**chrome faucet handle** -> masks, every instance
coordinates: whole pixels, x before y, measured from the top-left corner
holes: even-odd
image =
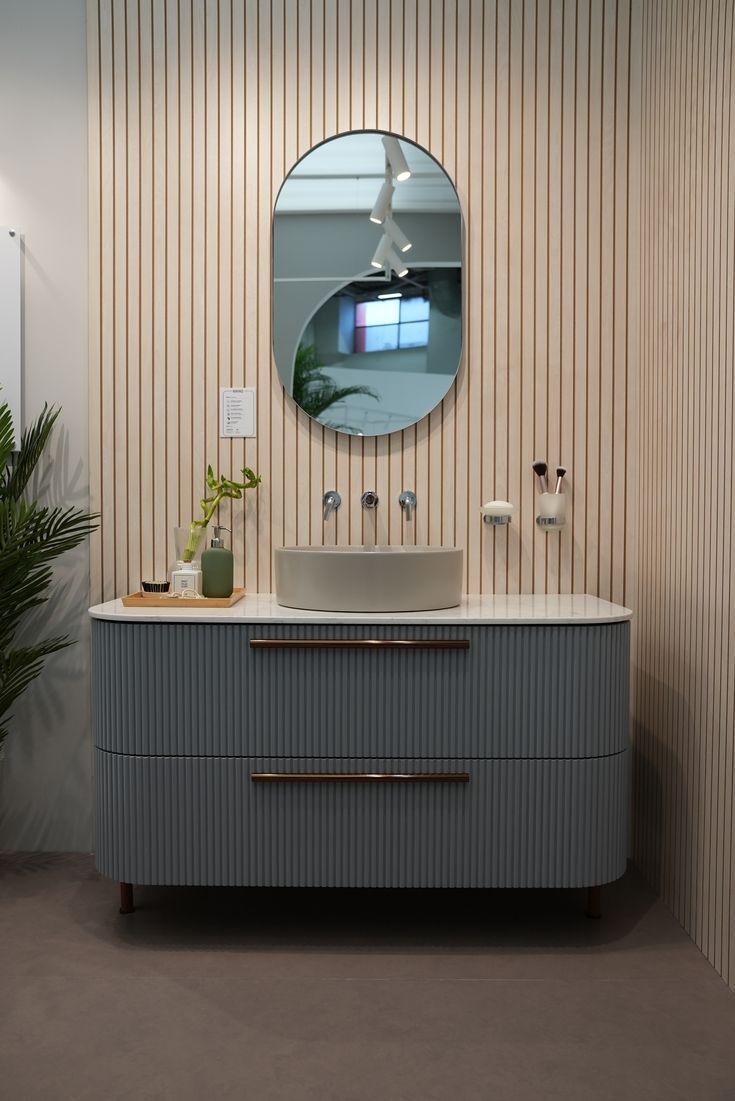
[[[323,517],[324,521],[328,520],[331,514],[339,508],[341,504],[341,495],[335,490],[327,491],[323,496]]]
[[[368,509],[373,509],[377,508],[379,501],[377,493],[371,490],[365,490],[361,497],[361,503],[363,508]]]
[[[416,494],[412,491],[403,491],[399,496],[399,505],[404,512],[407,523],[412,521],[413,514],[413,510],[416,506],[417,501]]]

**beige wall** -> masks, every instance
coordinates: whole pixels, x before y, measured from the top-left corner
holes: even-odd
[[[92,546],[93,594],[108,597],[136,588],[142,575],[163,574],[171,554],[170,529],[191,518],[207,461],[231,473],[247,462],[263,475],[263,488],[233,510],[238,577],[251,591],[272,589],[272,547],[286,543],[361,542],[364,534],[359,497],[364,488],[378,489],[378,540],[401,542],[400,490],[414,488],[420,501],[409,540],[465,547],[468,591],[586,591],[621,601],[632,600],[633,434],[637,348],[636,331],[638,8],[628,0],[585,3],[453,0],[342,0],[163,3],[100,0],[90,5],[92,307],[91,400],[93,499],[103,513],[103,530]],[[391,129],[421,143],[442,161],[457,185],[467,227],[465,351],[458,384],[435,412],[416,427],[380,440],[345,438],[310,423],[284,395],[270,360],[270,227],[273,202],[287,169],[314,143],[335,132],[364,127]],[[538,456],[568,466],[573,494],[572,524],[560,537],[536,533],[531,461]],[[217,389],[229,383],[258,386],[258,439],[243,443],[218,441]],[[511,498],[519,513],[508,531],[482,529],[477,506],[492,496]],[[322,525],[321,493],[336,486],[345,501],[335,524]]]
[[[718,971],[735,987],[735,899],[733,895],[733,781],[735,717],[735,608],[733,600],[733,387],[735,374],[735,93],[733,66],[735,6],[731,0],[652,0],[644,6],[643,47],[641,326],[639,572],[635,806],[634,856],[678,918]]]

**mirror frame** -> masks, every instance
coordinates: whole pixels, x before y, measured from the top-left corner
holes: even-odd
[[[466,226],[461,202],[455,181],[440,160],[417,141],[394,131],[366,127],[337,132],[317,142],[293,162],[284,176],[275,198],[271,215],[271,332],[270,345],[272,368],[276,373],[286,398],[293,403],[294,407],[316,425],[324,429],[350,438],[367,439],[385,438],[407,430],[419,424],[443,403],[453,386],[457,385],[462,369],[466,338]],[[430,408],[417,419],[402,427],[386,432],[360,434],[346,431],[325,424],[307,414],[287,390],[282,378],[276,357],[274,344],[275,332],[275,219],[279,199],[295,168],[307,157],[317,149],[340,138],[358,134],[373,134],[392,137],[415,146],[439,167],[454,191],[456,197],[460,223],[461,318],[461,328],[457,366],[442,397]],[[324,305],[331,295],[325,298],[318,308]]]

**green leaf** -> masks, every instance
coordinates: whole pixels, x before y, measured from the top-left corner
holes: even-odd
[[[41,414],[22,434],[18,452],[12,453],[12,422],[6,403],[0,406],[0,743],[7,736],[10,718],[9,710],[13,703],[40,673],[48,656],[72,643],[66,636],[36,639],[19,647],[15,640],[16,633],[30,612],[44,604],[50,596],[53,577],[53,564],[59,556],[79,545],[97,526],[97,516],[75,507],[58,505],[46,506],[25,497],[29,482],[42,456],[61,410],[45,405]],[[26,635],[31,634],[30,624],[25,630]]]
[[[364,395],[379,401],[377,393],[365,386],[337,387],[336,383],[324,372],[323,367],[319,362],[316,350],[313,345],[300,345],[296,353],[292,389],[292,396],[301,409],[314,419],[319,419],[328,408],[352,395]],[[341,428],[346,427],[341,425],[328,425],[328,427]]]
[[[6,477],[4,483],[0,488],[0,496],[17,499],[21,497],[42,455],[61,409],[50,407],[46,404],[37,420],[26,427],[22,434],[20,447],[12,460],[5,468]]]
[[[14,429],[11,410],[8,403],[1,403],[0,409],[0,478],[4,478],[13,450],[14,444]]]

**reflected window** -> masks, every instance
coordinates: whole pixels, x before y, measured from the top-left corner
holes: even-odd
[[[357,303],[355,309],[354,351],[358,353],[395,350],[428,346],[429,336],[429,299],[419,295],[383,300],[377,298]]]

